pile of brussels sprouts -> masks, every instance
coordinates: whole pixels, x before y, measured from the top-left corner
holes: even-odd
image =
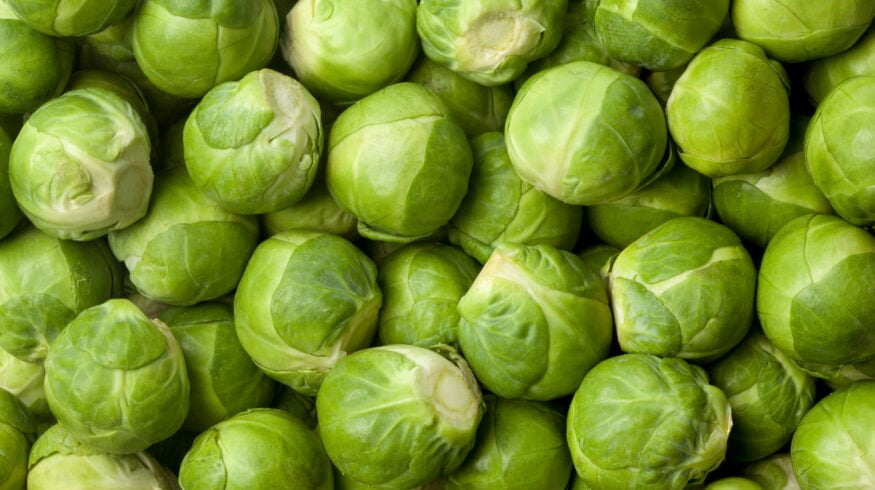
[[[875,0],[0,0],[0,489],[684,489],[875,488]]]

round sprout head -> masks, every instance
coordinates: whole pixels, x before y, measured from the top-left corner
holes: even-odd
[[[852,224],[865,227],[875,224],[875,194],[872,190],[875,185],[875,115],[875,74],[850,78],[833,89],[817,107],[806,132],[804,144],[805,165],[814,183],[824,194],[837,214]]]
[[[675,83],[666,103],[666,116],[669,130],[684,163],[708,177],[715,178],[732,174],[759,172],[769,167],[779,158],[789,138],[790,111],[786,72],[780,64],[768,58],[761,47],[749,42],[735,39],[721,39],[697,53]]]
[[[280,45],[282,56],[291,67],[300,81],[321,100],[337,104],[349,104],[402,79],[415,60],[420,50],[416,29],[417,2],[412,0],[301,0],[296,2],[288,12]]]
[[[33,224],[44,231],[64,239],[90,240],[130,225],[146,215],[153,183],[153,173],[150,163],[151,143],[147,129],[139,113],[124,98],[109,90],[98,88],[83,88],[69,91],[39,107],[27,120],[12,145],[9,166],[9,176],[13,192],[21,209]]]
[[[200,433],[183,459],[179,471],[179,482],[182,487],[190,490],[224,488],[268,489],[275,488],[278,482],[290,483],[296,487],[317,490],[329,490],[334,488],[332,469],[318,436],[300,419],[284,411],[270,408],[253,408],[218,423]]]
[[[382,294],[377,284],[376,266],[361,250],[347,240],[331,234],[306,230],[291,230],[273,236],[260,243],[247,264],[234,296],[235,328],[241,344],[257,365],[274,379],[305,394],[315,395],[326,374],[346,355],[369,345],[375,336]]]
[[[503,0],[493,1],[423,0],[417,10],[417,28],[425,55],[432,60],[483,86],[495,86],[511,82],[522,74],[530,62],[547,55],[556,48],[562,36],[563,18],[568,4],[568,0],[516,1]]]
[[[875,37],[875,22],[869,28],[854,45],[845,51],[808,62],[802,76],[802,81],[811,101],[818,105],[831,90],[844,81],[855,76],[866,75],[875,76]]]
[[[620,198],[636,189],[661,165],[667,145],[667,133],[664,114],[658,101],[643,81],[612,68],[588,61],[576,61],[549,68],[529,78],[516,95],[506,120],[505,135],[508,154],[515,170],[524,181],[563,202],[578,205],[591,205]]]
[[[775,345],[795,361],[820,364],[825,368],[866,361],[875,357],[875,335],[873,329],[875,306],[870,298],[875,278],[875,236],[835,216],[809,214],[794,219],[782,227],[766,247],[759,270],[756,307],[759,320],[765,334]]]
[[[484,403],[476,380],[462,357],[449,347],[436,347],[432,350],[417,346],[397,344],[364,349],[345,358],[328,374],[316,399],[320,433],[328,455],[335,467],[348,478],[359,483],[389,489],[406,489],[425,484],[458,468],[474,445],[477,427],[484,413]]]
[[[682,489],[691,484],[701,483],[724,459],[731,426],[730,405],[721,390],[710,384],[704,370],[681,359],[673,357],[662,358],[647,354],[623,354],[611,357],[595,366],[585,377],[572,399],[568,413],[567,439],[576,471],[586,488],[649,488]]]
[[[45,387],[49,405],[58,422],[83,442],[101,451],[118,454],[138,452],[176,432],[184,421],[189,408],[189,382],[182,350],[168,328],[162,323],[151,320],[129,300],[111,299],[85,310],[70,322],[56,340],[45,361],[46,378]],[[83,379],[89,382],[70,382]]]
[[[133,52],[138,65],[147,78],[158,88],[172,95],[192,99],[200,98],[216,85],[226,81],[239,79],[248,73],[266,66],[276,50],[279,34],[279,20],[274,1],[267,0],[252,0],[244,2],[225,0],[192,3],[175,0],[143,0],[136,9],[131,31]]]
[[[63,37],[76,37],[98,32],[118,21],[134,8],[137,0],[4,0],[22,20],[35,29],[50,36]]]

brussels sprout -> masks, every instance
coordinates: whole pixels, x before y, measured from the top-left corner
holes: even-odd
[[[114,260],[104,240],[82,242],[58,239],[28,225],[17,230],[0,242],[0,326],[0,347],[19,359],[34,362],[41,362],[48,353],[50,346],[66,324],[82,311],[120,294],[122,285],[122,273],[120,265]]]
[[[106,89],[114,92],[128,102],[140,117],[148,132],[150,141],[156,139],[158,135],[158,126],[151,114],[147,103],[141,90],[132,80],[123,75],[107,71],[91,69],[82,69],[73,72],[64,91],[94,87]]]
[[[805,0],[734,0],[731,9],[731,19],[739,38],[761,45],[770,56],[784,62],[796,63],[826,57],[850,48],[865,31],[875,16],[875,5],[869,0],[836,0],[829,2],[812,2]]]
[[[37,424],[32,414],[16,396],[4,389],[0,389],[0,463],[0,488],[7,489],[24,489],[27,477],[28,457],[31,445],[37,437]]]
[[[244,488],[252,490],[275,489],[279,483],[300,488],[317,490],[334,488],[331,465],[317,436],[299,419],[282,410],[267,408],[254,408],[238,414],[213,426],[199,435],[181,463],[178,482],[187,490],[226,488]]]
[[[197,189],[182,166],[158,174],[148,214],[142,220],[124,229],[110,232],[108,242],[116,258],[124,263],[129,273],[129,279],[140,293],[152,299],[172,305],[184,306],[218,298],[231,292],[236,286],[250,257],[258,242],[258,223],[255,217],[241,215],[225,210]]]
[[[9,176],[12,190],[21,209],[34,225],[46,232],[65,239],[89,240],[128,226],[145,216],[152,191],[153,173],[150,164],[151,144],[147,129],[138,113],[129,103],[115,92],[101,88],[91,87],[68,91],[39,107],[27,120],[12,144],[9,165]]]
[[[572,394],[587,371],[608,355],[613,333],[610,308],[603,280],[574,254],[546,245],[525,246],[502,242],[495,250],[458,304],[461,319],[458,327],[459,345],[479,381],[490,391],[501,397],[540,400],[549,400]]]
[[[351,103],[402,79],[413,63],[419,52],[419,41],[416,34],[416,18],[417,4],[416,0],[299,0],[291,9],[284,20],[286,24],[280,45],[283,57],[292,68],[300,81],[319,99],[338,104]]]
[[[9,181],[8,167],[12,141],[5,131],[0,127],[0,239],[10,234],[17,225],[21,221],[22,213],[18,207]]]
[[[33,490],[47,490],[56,489],[61,483],[65,489],[76,490],[85,490],[99,488],[130,489],[174,490],[179,488],[174,475],[157,461],[149,453],[140,451],[127,454],[116,454],[104,451],[82,442],[61,424],[54,424],[38,437],[31,450],[28,463],[27,488]]]
[[[869,226],[875,224],[875,162],[875,122],[875,75],[855,77],[847,80],[832,90],[817,108],[807,129],[804,143],[805,163],[813,181],[823,192],[837,214],[854,225]]]
[[[573,397],[569,408],[567,437],[576,471],[584,483],[594,488],[650,488],[679,489],[701,481],[724,460],[728,436],[731,427],[730,406],[724,394],[717,388],[709,384],[704,370],[679,358],[662,358],[646,354],[621,354],[602,361],[587,373]]]
[[[45,361],[45,389],[49,405],[58,422],[84,443],[100,451],[118,454],[138,452],[176,432],[185,420],[189,407],[189,385],[183,353],[177,341],[163,323],[151,320],[129,300],[111,299],[78,314],[57,337]]]
[[[62,91],[72,71],[74,58],[74,46],[73,41],[43,34],[24,23],[12,10],[5,0],[0,2],[0,57],[3,61],[0,71],[0,113],[13,114],[22,114],[32,112],[43,103],[56,96]]]
[[[9,392],[16,396],[33,415],[38,423],[54,420],[46,399],[44,386],[45,370],[42,362],[31,362],[22,360],[9,353],[4,349],[0,348],[0,388]]]
[[[456,307],[460,299],[468,290],[480,269],[480,264],[458,248],[437,242],[415,242],[400,247],[386,257],[378,270],[377,281],[383,295],[383,304],[380,312],[378,330],[379,339],[385,344],[403,343],[429,347],[439,344],[457,345],[457,331],[459,315]]]
[[[262,229],[268,236],[295,229],[307,229],[334,234],[350,240],[358,237],[356,217],[340,207],[329,192],[325,178],[325,165],[319,165],[313,184],[304,196],[294,204],[288,207],[260,215],[259,218]]]
[[[232,307],[224,303],[204,302],[190,307],[171,307],[161,312],[158,319],[165,323],[179,343],[185,358],[190,386],[190,408],[182,428],[190,431],[201,432],[224,419],[250,408],[266,406],[273,400],[275,383],[256,366],[241,345],[236,335]]]
[[[663,174],[645,186],[617,200],[585,207],[586,219],[591,231],[603,242],[621,250],[651,230],[673,218],[684,216],[708,217],[711,209],[711,183],[705,176],[682,164],[675,164],[668,172]]]
[[[696,362],[708,362],[722,356],[743,339],[753,319],[757,273],[751,257],[736,234],[723,225],[700,217],[678,217],[670,220],[644,235],[624,249],[615,259],[609,276],[611,299],[619,344],[623,352],[673,356]]]
[[[545,244],[568,250],[576,244],[582,224],[583,207],[565,203],[521,180],[514,169],[507,152],[504,135],[499,132],[488,132],[473,138],[470,142],[474,157],[474,164],[469,183],[469,190],[448,227],[448,239],[482,263],[488,259],[497,243],[505,241],[528,245]]]
[[[702,50],[692,59],[684,72],[676,82],[666,103],[666,115],[670,134],[680,149],[680,157],[690,167],[709,177],[714,178],[739,173],[750,173],[764,170],[774,163],[782,153],[789,137],[790,111],[786,72],[780,64],[768,58],[758,45],[736,39],[721,39]]]
[[[729,11],[729,0],[673,0],[669,1],[649,0],[600,0],[594,2],[594,27],[599,39],[609,54],[616,59],[644,67],[652,71],[663,71],[683,66],[710,41],[720,28]]]
[[[263,69],[251,72],[238,81],[228,81],[213,87],[199,102],[187,119],[184,129],[184,161],[192,180],[201,191],[229,211],[244,214],[259,214],[275,211],[292,205],[301,199],[313,183],[323,146],[320,103],[301,84],[291,77],[269,69]]]
[[[377,272],[374,264],[362,251],[346,240],[334,235],[308,230],[292,230],[272,236],[260,243],[247,264],[234,297],[235,328],[240,341],[256,364],[272,378],[305,394],[315,395],[326,373],[348,353],[368,346],[375,335],[382,295],[376,281]]]
[[[758,318],[765,334],[773,344],[794,360],[835,366],[867,360],[875,356],[875,304],[871,300],[875,286],[875,237],[837,217],[829,215],[805,215],[792,220],[781,228],[766,247],[760,264],[756,304]]]
[[[472,138],[483,133],[502,130],[514,96],[513,90],[510,84],[506,84],[487,87],[465,78],[458,73],[422,55],[406,75],[405,80],[422,84],[438,95],[445,104],[449,113],[453,115],[468,137]]]
[[[188,99],[170,94],[160,89],[146,77],[135,59],[132,44],[132,29],[135,9],[117,22],[98,32],[77,38],[78,47],[77,60],[79,66],[83,69],[98,70],[118,74],[127,78],[137,85],[146,101],[152,118],[162,124],[168,124],[185,115],[197,101],[197,99]]]
[[[745,466],[742,470],[744,476],[759,483],[766,490],[799,490],[799,485],[792,467],[792,463],[788,452],[780,452],[751,463]]]
[[[733,426],[729,436],[727,455],[729,459],[746,462],[754,461],[770,455],[781,449],[790,439],[798,423],[815,402],[815,380],[797,366],[792,360],[779,350],[758,330],[752,330],[744,340],[727,354],[706,368],[712,384],[721,389],[727,397],[732,409]]]
[[[529,78],[538,72],[551,67],[573,61],[590,61],[601,64],[606,65],[633,76],[638,76],[642,69],[638,66],[619,61],[609,56],[604,46],[598,39],[593,22],[593,18],[596,2],[579,2],[573,1],[568,3],[568,8],[564,17],[564,26],[561,40],[555,49],[546,56],[529,63],[523,74],[514,80],[514,85],[518,88]]]
[[[173,95],[186,98],[199,98],[221,82],[238,79],[251,71],[263,68],[270,60],[277,46],[279,33],[279,20],[274,2],[269,0],[253,0],[245,2],[222,0],[195,2],[179,0],[143,0],[135,10],[131,33],[134,56],[145,76],[158,88]]]
[[[875,415],[875,406],[872,402],[875,397],[875,381],[859,381],[831,393],[822,399],[803,417],[791,441],[790,454],[794,471],[801,489],[871,488],[875,483],[875,465],[871,421]]]
[[[71,37],[82,36],[100,31],[118,21],[134,8],[136,0],[17,0],[4,0],[20,19],[30,26],[38,31],[51,36],[62,37]]]
[[[433,350],[416,346],[399,344],[363,349],[344,358],[326,376],[316,400],[320,431],[327,454],[340,473],[355,481],[388,489],[409,489],[428,482],[459,467],[475,443],[476,431],[484,412],[484,403],[476,380],[462,357],[449,347],[437,347]]]
[[[609,67],[588,61],[576,61],[553,67],[538,73],[524,83],[514,100],[507,118],[505,133],[507,149],[514,168],[522,179],[550,195],[569,204],[590,205],[619,198],[637,189],[659,166],[667,146],[667,133],[663,111],[655,97],[643,81]]]
[[[475,445],[461,466],[448,476],[444,485],[447,490],[491,488],[512,488],[522,490],[564,489],[572,470],[571,456],[565,439],[566,415],[556,407],[543,402],[505,399],[489,395],[485,395],[486,412],[478,427]]]
[[[568,0],[522,1],[501,0],[497,1],[422,0],[416,13],[416,27],[422,42],[423,53],[429,58],[447,67],[468,79],[485,86],[494,86],[511,82],[524,72],[528,63],[545,56],[557,47],[563,32],[563,17],[568,5]]]
[[[754,480],[744,477],[735,476],[733,477],[725,477],[711,482],[704,486],[702,490],[764,490],[764,487]]]
[[[329,133],[326,179],[329,190],[342,208],[358,217],[360,234],[367,238],[388,241],[411,241],[427,236],[446,224],[455,213],[467,191],[473,156],[465,133],[454,119],[449,116],[438,96],[418,83],[400,82],[388,86],[360,100],[341,113]]]
[[[802,76],[802,83],[810,99],[816,104],[820,103],[830,91],[842,82],[855,76],[864,75],[875,76],[875,33],[875,22],[869,28],[851,48],[836,54],[813,60],[805,66]]]
[[[832,208],[823,193],[814,183],[806,167],[803,145],[804,135],[810,119],[804,116],[792,117],[790,138],[782,155],[775,164],[761,172],[731,175],[714,179],[712,196],[714,208],[721,222],[733,229],[740,237],[763,249],[774,235],[784,224],[799,216],[812,213],[834,214]]]

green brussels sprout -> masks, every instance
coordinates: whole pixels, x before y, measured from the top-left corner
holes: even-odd
[[[430,59],[449,68],[468,79],[485,86],[495,86],[511,82],[524,72],[529,62],[545,56],[554,50],[560,41],[563,31],[563,18],[568,6],[568,0],[522,1],[502,0],[494,1],[422,0],[416,14],[416,28],[422,43],[423,52]]]
[[[136,61],[147,78],[158,88],[170,94],[185,98],[199,98],[221,82],[238,79],[251,71],[265,67],[272,57],[277,46],[279,34],[279,20],[274,2],[269,0],[253,0],[244,2],[229,0],[216,0],[195,2],[180,0],[143,0],[134,12],[131,43]]]
[[[506,145],[512,163],[520,178],[559,200],[570,204],[591,205],[620,198],[636,189],[659,167],[667,147],[667,132],[663,111],[655,97],[642,80],[609,67],[588,61],[576,61],[546,69],[528,79],[519,90],[508,114],[505,130]]]
[[[869,28],[852,47],[839,53],[813,60],[806,64],[802,76],[802,83],[810,99],[815,105],[820,103],[828,94],[834,88],[842,82],[853,77],[863,75],[875,76],[875,33],[875,22]]]
[[[114,259],[105,242],[101,240],[83,242],[59,239],[27,225],[17,230],[0,242],[0,326],[0,347],[19,359],[31,362],[41,362],[50,350],[50,346],[67,323],[85,309],[103,302],[120,294],[122,286],[122,272],[120,264]]]
[[[511,488],[522,490],[564,489],[572,470],[572,461],[565,437],[566,415],[555,406],[544,402],[504,399],[490,394],[484,396],[486,407],[485,414],[478,427],[475,445],[461,466],[447,476],[444,486],[446,490],[494,488]]]
[[[64,489],[79,490],[102,488],[122,490],[129,489],[175,490],[179,488],[174,475],[147,452],[139,451],[131,453],[117,454],[104,451],[83,442],[61,424],[54,424],[41,434],[33,444],[29,457],[27,479],[27,488],[31,490],[49,490],[56,489],[61,485]]]
[[[875,417],[875,406],[872,402],[875,397],[875,381],[859,381],[831,393],[820,400],[803,418],[796,430],[791,441],[790,452],[791,462],[801,490],[815,489],[870,488],[875,484],[875,462],[871,456],[875,450],[870,421]]]
[[[586,267],[578,255],[546,245],[527,246],[508,243],[498,245],[458,304],[460,319],[458,330],[460,348],[481,384],[494,394],[506,398],[519,398],[535,400],[550,400],[574,393],[585,373],[608,355],[613,335],[613,327],[609,302],[604,283],[597,273]]]
[[[184,161],[192,180],[201,191],[229,211],[242,214],[261,214],[288,207],[300,200],[313,183],[323,147],[320,103],[297,80],[267,68],[251,72],[238,81],[223,82],[209,90],[188,117],[184,129]]]
[[[376,266],[363,252],[350,242],[335,235],[309,230],[291,230],[273,236],[260,243],[246,266],[234,297],[235,328],[240,342],[256,364],[272,378],[307,395],[315,395],[326,374],[347,354],[370,345],[376,331],[382,295],[376,280]]]
[[[317,169],[315,179],[309,190],[301,199],[291,206],[271,212],[258,215],[262,230],[268,236],[295,229],[307,229],[334,234],[350,240],[355,239],[358,235],[356,217],[339,206],[328,189],[325,177],[325,165],[320,165]]]
[[[411,82],[400,82],[388,86],[356,102],[341,113],[329,133],[326,179],[328,189],[341,207],[359,219],[359,233],[366,238],[388,241],[411,241],[427,236],[446,224],[456,212],[467,191],[473,158],[467,138],[458,123],[450,116],[438,96],[422,85]]]
[[[505,84],[487,87],[466,78],[454,71],[422,55],[406,75],[405,80],[422,84],[438,95],[445,104],[449,113],[453,115],[468,137],[472,138],[483,133],[502,130],[514,96],[513,87],[509,84]]]
[[[0,388],[0,463],[0,488],[7,489],[25,489],[28,470],[28,457],[31,445],[36,438],[38,429],[36,421],[33,415],[21,401],[13,394]]]
[[[0,4],[0,57],[3,61],[0,71],[0,113],[11,114],[21,114],[30,113],[45,102],[61,93],[72,71],[74,58],[74,43],[70,40],[43,34],[29,26],[18,17],[6,2],[2,0]]]
[[[203,302],[196,305],[187,307],[171,307],[164,310],[158,315],[158,319],[166,324],[180,345],[185,359],[190,386],[190,408],[182,429],[197,432],[201,432],[224,419],[250,408],[266,406],[273,400],[276,383],[257,367],[239,342],[235,330],[234,317],[231,305],[217,302]]]
[[[604,243],[622,249],[653,229],[671,219],[684,216],[708,217],[711,209],[711,183],[708,178],[683,164],[676,164],[669,170],[645,186],[616,200],[586,207],[585,212],[587,222],[591,231]]]
[[[147,128],[137,111],[117,93],[103,88],[89,87],[69,91],[43,104],[27,119],[12,145],[9,164],[9,176],[12,190],[21,209],[35,226],[60,238],[78,240],[90,240],[129,226],[144,216],[147,210],[153,185],[153,173],[150,163],[151,143]]]
[[[325,378],[316,400],[317,414],[321,436],[327,453],[335,467],[350,480],[387,489],[409,489],[429,482],[458,468],[474,445],[477,428],[484,413],[484,402],[476,380],[462,357],[451,347],[435,347],[431,349],[410,345],[397,344],[363,349],[341,359]]]
[[[10,234],[19,223],[22,217],[22,213],[18,207],[9,180],[8,168],[9,166],[9,158],[12,142],[6,131],[0,128],[0,240]]]
[[[766,490],[799,490],[799,485],[794,472],[789,452],[780,452],[751,463],[742,468],[743,476],[757,482]]]
[[[488,259],[497,244],[505,241],[528,245],[545,244],[566,250],[573,248],[577,241],[582,225],[583,207],[562,202],[519,178],[509,158],[503,133],[489,132],[470,139],[474,163],[469,183],[469,190],[449,224],[448,239],[483,264]]]
[[[699,217],[678,217],[670,220],[644,235],[621,251],[614,261],[609,276],[610,292],[619,345],[624,352],[678,357],[694,362],[708,362],[719,358],[744,338],[753,320],[757,274],[752,258],[735,233],[724,225]]]
[[[796,63],[826,57],[843,51],[851,47],[866,30],[875,16],[875,5],[869,0],[836,0],[828,2],[814,2],[802,0],[734,0],[731,9],[731,19],[739,38],[762,46],[770,56],[783,62]]]
[[[784,224],[799,216],[812,213],[835,214],[826,197],[813,181],[806,167],[803,145],[805,132],[811,118],[796,115],[791,120],[790,138],[782,155],[775,164],[760,172],[731,175],[714,179],[712,197],[714,208],[722,223],[728,226],[742,238],[763,249],[774,235]]]
[[[745,477],[735,476],[727,477],[712,481],[703,487],[703,490],[765,490],[763,486],[756,481]]]
[[[417,2],[413,0],[300,0],[289,10],[285,20],[285,28],[280,45],[282,56],[294,71],[298,79],[318,98],[336,104],[349,104],[402,79],[415,60],[420,50],[416,29]]]
[[[805,163],[813,181],[823,192],[837,214],[851,223],[860,226],[870,226],[875,224],[875,153],[875,139],[871,128],[875,125],[875,75],[854,77],[838,85],[818,106],[807,128],[804,145]]]
[[[88,35],[102,30],[118,21],[134,8],[136,0],[16,0],[4,0],[21,20],[36,30],[45,34],[58,37],[72,37]]]
[[[54,420],[46,399],[44,386],[45,370],[42,362],[31,362],[19,359],[0,347],[0,388],[9,392],[16,396],[34,416],[38,423]]]
[[[184,306],[219,298],[231,292],[236,286],[250,257],[258,242],[258,223],[255,217],[236,214],[224,209],[198,190],[183,166],[158,174],[149,211],[143,219],[129,227],[109,233],[108,242],[116,258],[125,264],[132,284],[143,295],[166,304]]]
[[[875,281],[875,237],[836,216],[811,214],[796,218],[782,227],[769,243],[762,256],[759,272],[756,305],[757,315],[764,332],[773,344],[794,360],[835,366],[864,361],[875,356],[875,306],[869,292]]]
[[[714,178],[739,173],[752,173],[764,170],[774,163],[781,154],[789,138],[790,111],[786,72],[779,63],[766,57],[761,47],[745,41],[734,39],[721,39],[700,51],[692,60],[676,82],[666,103],[666,116],[670,134],[680,149],[680,157],[690,167],[709,177]]]
[[[331,465],[317,435],[313,432],[299,419],[284,411],[270,408],[253,408],[235,415],[202,432],[196,439],[182,461],[179,472],[179,484],[187,490],[209,490],[219,488],[235,488],[255,490],[275,489],[280,484],[315,490],[329,490],[334,488]]]
[[[585,484],[592,488],[646,488],[681,489],[704,480],[724,459],[731,424],[730,405],[721,390],[709,384],[704,370],[679,358],[662,358],[647,354],[621,354],[602,361],[586,374],[569,407],[567,437],[576,471]]]
[[[169,124],[186,114],[198,100],[189,99],[170,94],[160,89],[146,77],[135,58],[132,45],[132,29],[135,10],[99,32],[77,38],[78,51],[77,56],[78,65],[83,69],[98,70],[118,74],[127,78],[137,85],[146,101],[152,118],[160,124]]]
[[[403,343],[429,347],[439,344],[458,345],[457,332],[459,314],[456,307],[460,299],[468,290],[480,269],[480,264],[458,248],[438,242],[414,242],[398,248],[385,258],[378,270],[377,281],[383,295],[383,304],[379,315],[378,336],[383,344]]]
[[[727,457],[733,461],[751,462],[768,456],[778,451],[789,442],[794,431],[802,418],[815,402],[815,379],[806,373],[774,345],[757,329],[751,331],[745,339],[728,353],[706,368],[712,384],[721,389],[726,396],[732,408],[733,427],[729,435]]]
[[[77,315],[57,337],[45,361],[45,389],[50,408],[60,424],[83,442],[101,451],[117,454],[138,452],[176,432],[185,420],[189,407],[189,385],[184,358],[179,344],[164,323],[151,320],[129,300],[116,298],[89,308]]]
[[[138,86],[130,79],[123,75],[114,72],[91,69],[81,69],[72,73],[66,87],[65,91],[94,87],[106,89],[114,92],[127,101],[140,117],[148,132],[150,141],[156,139],[158,135],[158,127],[149,110],[148,104]]]
[[[529,63],[523,74],[515,79],[513,83],[517,89],[529,78],[536,73],[548,68],[573,61],[590,61],[608,66],[633,76],[638,76],[642,69],[638,66],[619,61],[609,56],[605,47],[598,38],[593,22],[593,18],[596,2],[579,2],[573,1],[568,3],[568,8],[565,14],[563,32],[559,43],[555,49],[546,56]]]
[[[721,27],[729,11],[729,0],[673,0],[669,1],[649,0],[599,0],[594,2],[594,27],[599,39],[610,56],[619,60],[644,67],[652,71],[663,71],[683,66],[711,40]]]

